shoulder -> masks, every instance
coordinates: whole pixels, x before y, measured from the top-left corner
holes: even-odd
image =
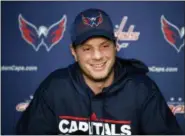
[[[148,94],[152,93],[156,93],[154,92],[159,91],[158,84],[157,86],[156,81],[153,80],[149,75],[145,74],[135,74],[131,75],[131,78],[134,83],[136,87],[141,92],[150,93]]]
[[[61,68],[59,69],[58,69],[50,73],[44,80],[41,84],[43,84],[45,86],[50,85],[48,84],[54,83],[58,81],[67,80],[68,77],[69,79],[68,68]]]
[[[59,79],[63,79],[68,78],[69,74],[68,73],[68,67],[64,68],[57,69],[49,74],[46,79],[49,80]]]
[[[35,92],[34,96],[35,95],[39,95],[44,93],[48,93],[51,92],[49,93],[57,92],[55,91],[62,88],[62,86],[63,82],[67,82],[69,80],[69,76],[68,69],[67,67],[65,68],[63,68],[57,69],[49,74],[40,84]]]

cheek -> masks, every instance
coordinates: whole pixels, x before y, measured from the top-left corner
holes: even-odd
[[[77,58],[78,62],[82,65],[86,65],[90,59],[90,55],[83,53],[79,53],[77,56]]]
[[[107,50],[109,51],[105,51],[104,54],[105,56],[110,57],[111,57],[111,58],[115,56],[116,54],[115,50]]]
[[[87,60],[91,58],[92,54],[92,52],[88,52],[80,51],[78,54],[79,58],[85,60]]]

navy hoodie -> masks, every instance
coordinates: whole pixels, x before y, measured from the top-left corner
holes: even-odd
[[[153,81],[147,76],[148,68],[141,62],[137,60],[130,60],[122,59],[117,57],[115,65],[115,77],[113,83],[108,87],[104,88],[101,94],[95,95],[87,85],[84,80],[80,69],[78,63],[75,63],[66,68],[60,69],[53,72],[44,80],[36,91],[33,99],[28,107],[21,117],[17,124],[16,131],[17,134],[80,134],[115,135],[119,134],[124,135],[149,134],[183,134],[177,122],[175,117],[170,110],[167,105],[164,98],[158,88],[154,81]]]

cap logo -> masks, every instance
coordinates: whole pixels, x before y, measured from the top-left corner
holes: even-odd
[[[82,15],[82,20],[85,25],[92,27],[96,27],[100,25],[103,21],[103,18],[101,13],[99,13],[99,15],[95,17],[84,17],[86,16]]]

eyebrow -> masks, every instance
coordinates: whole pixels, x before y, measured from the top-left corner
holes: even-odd
[[[98,45],[102,45],[109,42],[110,41],[106,40],[101,43]],[[83,44],[87,46],[93,46],[90,44]]]
[[[109,42],[108,40],[105,41],[100,44],[101,45],[102,45]]]

